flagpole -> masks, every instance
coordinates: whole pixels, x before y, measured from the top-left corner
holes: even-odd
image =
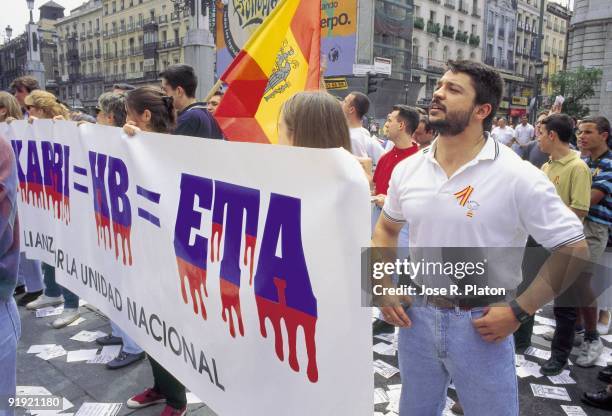
[[[215,92],[217,92],[222,85],[222,81],[220,78],[213,86],[208,93],[203,101],[204,102],[208,102]]]

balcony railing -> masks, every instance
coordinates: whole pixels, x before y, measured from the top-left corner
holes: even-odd
[[[444,6],[448,8],[455,9],[456,7],[455,0],[444,0]]]
[[[421,69],[425,69],[426,65],[426,61],[425,58],[416,56],[418,57],[413,56],[412,59],[412,68]]]
[[[460,42],[467,43],[468,43],[469,36],[467,32],[467,31],[462,32],[458,31],[455,37],[455,40]]]
[[[444,25],[442,31],[442,36],[448,38],[452,39],[454,38],[455,30],[453,26],[448,25]]]
[[[179,39],[170,40],[159,42],[158,45],[158,49],[167,49],[171,48],[180,47],[181,46],[183,42],[183,37]]]
[[[87,55],[87,59],[93,59],[93,51],[88,51],[86,57]]]
[[[474,6],[472,10],[472,16],[477,17],[481,17],[481,10],[478,6]]]
[[[469,39],[469,45],[473,47],[478,47],[480,44],[480,36],[478,35],[470,34]]]
[[[438,60],[431,58],[427,58],[427,69],[438,72],[443,73],[446,68],[446,62],[439,60]]]
[[[459,0],[458,8],[459,12],[461,12],[465,14],[469,14],[468,7],[466,0]]]
[[[424,19],[421,17],[415,17],[414,20],[414,28],[416,29],[423,30],[425,26]]]
[[[163,16],[159,16],[158,20],[160,24],[163,24],[168,23],[168,16],[166,15],[161,15]]]
[[[434,23],[433,21],[429,20],[427,23],[427,32],[433,34],[437,36],[440,36],[440,24],[438,23]]]

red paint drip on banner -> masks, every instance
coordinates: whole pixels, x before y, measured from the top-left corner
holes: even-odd
[[[253,279],[254,257],[255,253],[256,241],[256,237],[246,234],[246,242],[244,252],[243,261],[245,266],[250,265],[250,275],[249,284],[252,285]],[[250,264],[247,257],[247,253],[250,249]]]
[[[181,292],[185,304],[189,303],[187,295],[186,285],[185,282],[187,281],[189,285],[189,289],[193,304],[194,313],[197,315],[200,309],[204,319],[207,319],[207,315],[203,297],[208,297],[206,286],[206,271],[185,261],[179,257],[176,257],[179,271],[179,276],[181,284]],[[200,308],[198,309],[198,304]]]
[[[279,302],[274,302],[260,296],[256,296],[256,301],[260,324],[260,332],[265,339],[267,335],[265,324],[266,317],[270,320],[274,331],[275,339],[275,348],[277,357],[284,362],[283,343],[281,328],[281,318],[285,323],[288,337],[289,353],[289,364],[292,369],[297,372],[299,371],[299,365],[296,352],[297,330],[298,326],[302,326],[304,330],[306,349],[308,359],[307,372],[308,379],[314,383],[318,381],[318,369],[316,361],[316,349],[315,334],[317,318],[287,306],[285,295],[286,283],[284,280],[274,277],[274,283],[277,288]]]
[[[36,183],[29,183],[27,189],[28,196],[27,199],[29,204],[31,202],[35,206],[41,208],[45,208],[45,198],[43,185]]]
[[[116,258],[119,258],[119,247],[121,247],[122,255],[122,260],[124,265],[131,265],[132,263],[131,241],[130,237],[131,231],[131,227],[126,227],[113,221],[112,225],[114,237],[115,249]]]
[[[223,228],[221,224],[215,223],[213,221],[212,228],[212,233],[210,243],[211,241],[211,262],[219,261],[220,253],[220,248],[223,232]],[[215,261],[215,240],[216,242],[216,251],[217,255]]]
[[[244,330],[241,312],[239,293],[239,286],[232,283],[221,277],[220,282],[220,286],[222,306],[222,317],[225,322],[229,321],[230,335],[235,338],[236,335],[232,310],[232,308],[235,312],[239,331],[241,336],[244,336]]]

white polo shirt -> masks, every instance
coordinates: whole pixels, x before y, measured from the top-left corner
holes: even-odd
[[[372,159],[374,167],[384,152],[384,150],[376,138],[372,137],[366,129],[362,127],[349,129],[351,142],[351,147],[353,155],[360,157],[367,157]]]
[[[534,139],[534,135],[535,131],[533,126],[529,123],[523,126],[521,122],[515,129],[516,139],[519,144],[524,145],[528,144],[532,140]]]
[[[398,164],[392,174],[383,213],[389,220],[402,223],[407,222],[410,230],[409,243],[410,248],[429,247],[525,247],[528,234],[545,247],[553,249],[584,239],[583,226],[579,219],[560,199],[551,181],[539,170],[519,157],[509,148],[501,145],[485,133],[487,138],[485,145],[477,156],[459,169],[449,179],[434,157],[438,138],[430,146]],[[521,280],[522,250],[511,250],[516,258],[504,259],[511,269],[508,274],[517,286]]]
[[[515,131],[509,125],[504,128],[496,127],[492,130],[491,135],[500,142],[505,145],[509,146],[515,136]]]

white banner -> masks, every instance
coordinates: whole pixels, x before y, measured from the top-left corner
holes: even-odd
[[[30,125],[23,121],[0,125],[0,135],[11,140],[18,162],[22,246],[28,255],[56,265],[58,281],[100,309],[219,415],[372,415],[373,382],[370,309],[360,307],[360,248],[368,246],[370,213],[368,185],[358,164],[346,150],[303,149],[147,133],[128,139],[119,128],[39,120]]]

